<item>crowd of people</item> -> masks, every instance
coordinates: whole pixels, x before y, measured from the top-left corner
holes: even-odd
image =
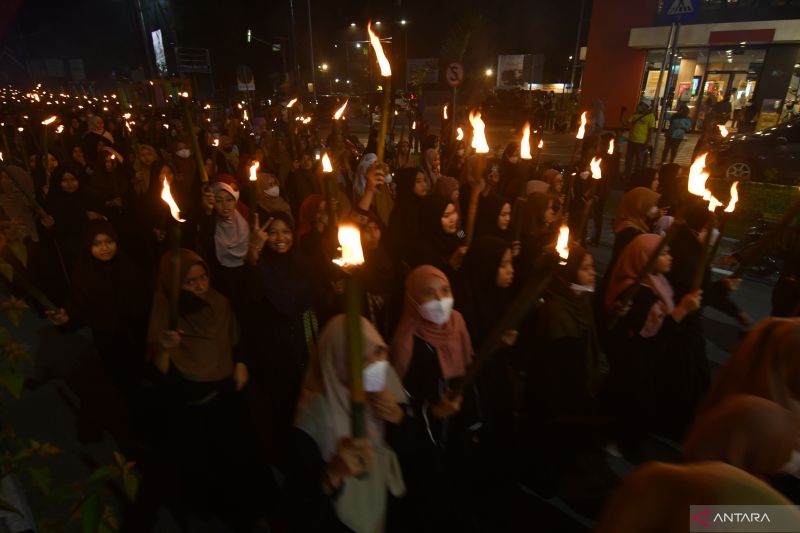
[[[39,309],[65,336],[88,327],[104,371],[118,396],[81,405],[81,438],[89,441],[108,430],[143,478],[139,494],[124,510],[123,531],[151,531],[162,507],[184,528],[197,516],[246,532],[266,519],[273,531],[507,531],[520,519],[518,487],[545,499],[559,497],[599,524],[599,531],[684,531],[685,503],[741,503],[797,502],[798,389],[795,359],[800,350],[800,320],[774,317],[755,326],[715,380],[708,363],[700,309],[711,305],[750,328],[752,319],[730,298],[740,280],[714,279],[708,268],[698,290],[692,280],[703,256],[709,213],[705,203],[687,193],[686,170],[671,162],[655,169],[644,166],[632,137],[625,167],[600,119],[602,104],[593,104],[594,121],[577,161],[566,168],[520,158],[519,143],[508,144],[498,159],[474,154],[468,141],[427,134],[417,155],[402,135],[380,162],[376,130],[364,148],[347,130],[347,121],[334,121],[326,138],[314,124],[304,126],[286,100],[258,129],[236,115],[197,115],[198,128],[167,115],[141,113],[132,126],[121,117],[98,109],[72,109],[60,117],[65,129],[45,143],[32,134],[40,107],[5,118],[5,159],[0,167],[3,261],[24,274],[55,304],[45,309],[18,283],[6,289]],[[354,276],[362,288],[362,323],[367,437],[353,439],[345,323],[345,277]],[[475,356],[526,284],[549,275],[552,280],[521,322],[507,327],[501,348],[466,386],[459,387]],[[655,438],[683,449],[683,463],[648,463],[621,482],[606,460],[615,455],[637,464],[652,458],[647,445]],[[359,226],[365,264],[345,272],[333,263],[338,256],[337,226],[345,222]],[[591,251],[601,240],[605,207],[613,187],[625,188],[613,221],[613,255],[602,273]],[[569,256],[561,265],[554,259],[561,226],[570,228]],[[648,261],[672,223],[680,227],[655,262]],[[167,185],[181,212],[177,222],[161,195]],[[603,179],[593,184],[588,161],[600,157]],[[177,271],[169,242],[180,235]],[[629,120],[648,129],[646,110]],[[320,155],[329,157],[334,171],[324,173]],[[177,316],[172,316],[172,294],[177,294]]]

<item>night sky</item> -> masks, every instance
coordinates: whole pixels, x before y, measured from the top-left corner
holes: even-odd
[[[366,39],[365,22],[369,19],[382,21],[381,36],[392,35],[392,21],[408,20],[406,27],[394,24],[397,59],[402,58],[405,30],[408,36],[408,57],[441,57],[443,44],[456,33],[469,32],[470,38],[463,60],[467,73],[496,67],[496,54],[545,53],[545,82],[568,79],[569,56],[573,54],[581,0],[551,0],[505,1],[466,0],[459,2],[432,0],[365,1],[361,0],[311,0],[315,63],[329,63],[331,75],[346,77],[344,47],[355,53],[353,40]],[[87,77],[102,86],[130,76],[130,70],[144,66],[142,39],[136,23],[135,0],[3,0],[0,10],[0,55],[0,83],[24,83],[26,75],[10,58],[9,54],[23,63],[51,58],[84,60]],[[179,46],[210,48],[217,83],[232,83],[236,64],[245,63],[253,67],[257,83],[281,71],[280,55],[261,43],[246,44],[245,37],[247,27],[263,40],[272,41],[278,37],[291,38],[289,0],[142,0],[151,28],[162,27],[168,56],[175,40]],[[298,62],[305,78],[310,70],[307,0],[294,0]],[[589,16],[591,0],[586,0],[585,21]],[[287,57],[290,64],[292,55],[289,47]],[[584,39],[589,28],[584,24]]]

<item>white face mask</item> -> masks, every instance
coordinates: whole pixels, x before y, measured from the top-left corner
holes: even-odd
[[[176,151],[176,155],[181,158],[185,159],[190,157],[191,153],[192,152],[188,149],[183,149]]]
[[[574,292],[579,294],[586,293],[595,293],[595,287],[593,286],[576,284],[571,282],[570,287]]]
[[[454,299],[451,297],[447,297],[439,300],[432,300],[420,305],[420,313],[423,318],[437,325],[442,325],[449,321],[454,303]]]
[[[263,190],[265,194],[265,195],[274,198],[279,196],[280,189],[279,186],[274,186]]]
[[[363,378],[364,390],[367,392],[379,392],[385,390],[386,377],[389,361],[375,361],[366,366],[363,371]]]

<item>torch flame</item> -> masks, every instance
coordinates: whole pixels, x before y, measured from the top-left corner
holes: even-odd
[[[716,211],[717,207],[725,205],[717,199],[710,191],[706,191],[703,197],[704,200],[709,202],[708,205],[708,211],[712,212],[712,213]]]
[[[461,127],[457,127],[457,135],[456,140],[460,140],[459,141],[464,139],[464,133],[462,128]]]
[[[215,139],[212,141],[212,145],[215,147],[219,147],[220,142],[219,139]]]
[[[481,112],[476,112],[474,113],[470,112],[469,121],[473,128],[473,136],[471,146],[476,149],[476,153],[483,154],[488,153],[490,150],[485,135],[485,125],[481,118]]]
[[[128,112],[128,113],[123,114],[122,117],[127,120],[131,118],[131,113]]]
[[[723,212],[729,213],[733,213],[735,209],[737,203],[739,199],[738,190],[738,186],[739,182],[737,181],[731,185],[730,193],[731,197],[728,205]]]
[[[538,144],[538,147],[540,150],[543,149],[544,144],[543,141],[544,140],[540,140]]]
[[[341,107],[335,112],[333,116],[334,120],[338,120],[342,117],[347,106],[349,101],[349,99],[347,99]]]
[[[367,28],[371,44],[373,48],[380,67],[381,75],[383,77],[391,77],[391,67],[389,62],[384,53],[380,40],[371,29],[371,22],[369,22]]]
[[[64,129],[64,125],[62,124],[63,125],[59,125],[56,130],[56,133],[62,133]]]
[[[576,135],[576,139],[583,139],[585,134],[585,130],[587,123],[587,112],[584,111],[581,115],[581,122],[578,131]]]
[[[413,130],[417,129],[416,128],[416,121],[413,121],[411,128]]]
[[[288,102],[286,106],[287,108],[291,108],[297,101],[297,98],[294,98]]]
[[[609,147],[607,153],[609,155],[613,155],[614,153],[615,146],[613,137],[611,140],[610,138]]]
[[[725,138],[729,135],[729,132],[725,125],[719,124],[721,125],[718,125],[719,130],[722,137]]]
[[[593,179],[598,180],[602,178],[601,162],[600,158],[595,157],[591,160],[590,165],[591,174]]]
[[[57,118],[56,116],[51,116],[41,122],[41,124],[47,126],[54,122]]]
[[[562,225],[559,230],[559,234],[557,242],[555,249],[560,257],[562,264],[566,264],[566,262],[569,256],[569,227],[566,225]]]
[[[448,120],[447,107],[446,103],[443,108],[443,118],[444,120]]]
[[[246,121],[250,120],[249,119],[248,115],[247,110],[244,110],[243,113],[243,119]]]
[[[338,234],[338,238],[342,251],[342,255],[341,259],[334,259],[334,262],[340,266],[357,266],[364,263],[364,258],[361,244],[360,231],[357,226],[348,224],[339,225]]]
[[[168,204],[171,214],[174,219],[179,222],[185,222],[185,219],[180,218],[180,210],[177,204],[173,198],[171,194],[170,187],[165,176],[163,183],[161,198],[164,201]]]
[[[254,161],[252,165],[250,166],[249,171],[250,172],[249,177],[249,181],[253,182],[257,181],[257,172],[260,166],[260,164],[258,161]]]
[[[332,164],[328,155],[326,151],[322,157],[321,161],[322,161],[323,172],[328,173],[333,172]]]
[[[305,124],[309,124],[311,121],[312,120],[311,117],[305,117],[302,119],[302,123]]]
[[[523,129],[523,135],[520,144],[520,158],[528,160],[532,159],[530,148],[530,125],[527,121]]]
[[[688,191],[693,195],[702,197],[706,195],[706,182],[709,177],[709,173],[705,172],[705,164],[707,153],[705,153],[698,157],[691,166],[688,181]]]

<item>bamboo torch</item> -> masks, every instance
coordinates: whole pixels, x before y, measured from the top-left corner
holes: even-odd
[[[585,136],[585,132],[588,121],[587,116],[587,112],[585,111],[581,114],[579,127],[575,137],[576,139],[574,147],[573,155],[573,159],[578,151],[579,145],[579,141],[583,140]]]
[[[258,177],[257,174],[260,164],[258,161],[253,161],[252,165],[249,168],[249,179],[251,186],[249,211],[250,209],[250,221],[251,225],[254,223],[256,214],[256,205],[258,193],[257,181]]]
[[[391,66],[383,50],[380,40],[371,29],[371,23],[368,23],[367,27],[369,38],[379,64],[381,75],[383,79],[383,102],[382,117],[379,129],[377,152],[378,162],[384,162],[384,155],[387,129],[389,118],[389,111],[391,95]]]
[[[470,112],[469,119],[473,129],[473,135],[471,145],[475,150],[476,154],[472,163],[472,177],[470,201],[467,217],[467,227],[466,225],[467,238],[466,245],[469,246],[474,238],[474,229],[480,195],[485,185],[482,175],[486,164],[486,154],[490,151],[485,134],[485,125],[482,119],[480,112]]]
[[[321,158],[324,179],[323,188],[325,194],[326,206],[328,217],[328,227],[333,229],[337,224],[336,215],[333,204],[334,196],[334,183],[332,175],[333,171],[333,167],[327,152],[325,152]]]
[[[360,267],[364,262],[364,258],[361,246],[360,231],[357,226],[349,224],[339,226],[338,237],[342,252],[342,259],[335,259],[334,263],[341,267],[347,274],[345,281],[346,321],[346,337],[350,376],[350,390],[352,438],[362,438],[367,435],[366,424],[366,396],[363,383],[364,355],[361,319],[362,291],[357,279],[352,273],[352,269]]]
[[[575,228],[577,233],[576,238],[576,242],[581,242],[585,234],[587,228],[588,220],[595,197],[597,185],[602,178],[601,159],[596,157],[595,156],[590,163],[591,176],[592,182],[586,202],[579,221],[579,225]]]
[[[174,221],[170,229],[170,252],[171,280],[169,296],[169,329],[174,331],[177,327],[179,312],[179,299],[182,282],[180,274],[180,255],[181,223],[186,221],[180,217],[180,209],[171,194],[169,183],[164,177],[161,198],[169,207],[171,215]]]
[[[569,255],[569,228],[563,224],[559,231],[559,235],[554,254],[550,253],[545,254],[543,265],[538,275],[532,275],[525,285],[492,330],[486,341],[481,345],[464,377],[453,390],[450,397],[459,397],[473,383],[481,369],[496,352],[504,347],[503,337],[507,331],[516,329],[530,310],[535,304],[556,274],[559,267],[565,265]]]
[[[49,190],[50,179],[49,162],[49,150],[48,146],[49,134],[48,127],[58,118],[55,116],[51,116],[41,122],[43,128],[42,143],[43,149],[42,161],[46,184],[46,190]]]
[[[721,243],[723,233],[730,216],[734,211],[739,198],[738,191],[738,180],[731,185],[730,192],[730,199],[729,203],[725,209],[720,215],[720,221],[718,229],[718,235],[704,264],[703,273],[710,267]]]
[[[191,140],[192,150],[195,154],[196,162],[201,177],[201,181],[204,186],[207,186],[209,181],[203,157],[199,145],[189,104],[190,104],[188,92],[180,93],[181,101],[181,106],[184,114],[185,128]]]

